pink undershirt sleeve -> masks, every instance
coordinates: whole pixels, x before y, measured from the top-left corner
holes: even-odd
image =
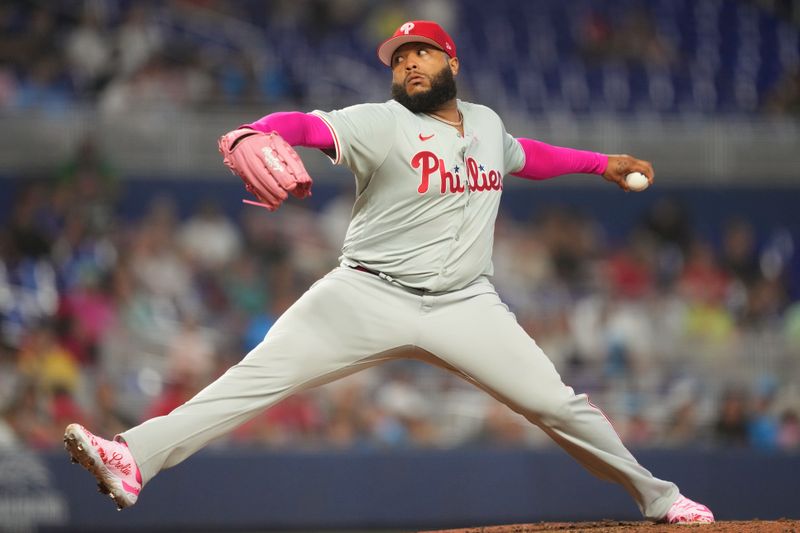
[[[252,123],[240,126],[267,133],[275,131],[290,145],[322,149],[334,149],[334,140],[331,131],[322,119],[316,115],[297,112],[277,112],[268,115]]]
[[[581,173],[602,175],[606,170],[608,163],[608,156],[600,153],[554,146],[535,140],[524,138],[517,138],[525,153],[525,163],[519,171],[512,173],[512,175],[528,179],[542,180],[566,174]]]

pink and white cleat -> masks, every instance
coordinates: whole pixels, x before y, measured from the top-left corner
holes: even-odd
[[[715,522],[714,516],[710,509],[704,505],[693,501],[680,494],[678,498],[661,521],[670,524],[710,523]]]
[[[142,479],[138,468],[133,457],[126,444],[115,440],[111,441],[95,436],[79,424],[71,424],[66,427],[64,439],[65,447],[71,457],[72,462],[78,463],[89,471],[97,479],[99,492],[109,495],[116,504],[119,511],[135,504],[142,487]]]

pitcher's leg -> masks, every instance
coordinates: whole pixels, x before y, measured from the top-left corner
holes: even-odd
[[[376,292],[383,282],[376,277],[377,285],[368,279],[354,278],[351,274],[334,271],[303,295],[274,325],[264,340],[240,362],[186,403],[165,416],[154,418],[121,434],[138,464],[145,483],[163,469],[176,465],[216,438],[221,436],[292,393],[331,381],[401,354],[405,342],[398,332],[411,332],[410,326],[403,327],[412,315],[413,305],[404,312],[404,303],[393,300],[389,294]]]
[[[484,294],[455,304],[434,308],[424,320],[425,327],[420,347],[430,352],[535,424],[542,428],[550,437],[591,472],[602,479],[618,482],[633,496],[644,516],[654,519],[662,518],[678,496],[678,488],[672,483],[658,479],[640,465],[625,447],[607,418],[582,394],[578,395],[563,383],[553,364],[519,325],[496,294]]]

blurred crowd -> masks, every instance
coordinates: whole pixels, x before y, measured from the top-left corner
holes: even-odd
[[[677,110],[681,86],[694,111],[762,110],[796,113],[800,99],[800,10],[796,1],[624,2],[501,2],[488,14],[479,0],[368,1],[364,0],[253,1],[175,0],[160,2],[62,0],[58,2],[0,2],[0,113],[62,113],[87,105],[103,114],[235,106],[325,108],[388,97],[387,75],[374,58],[375,45],[408,18],[435,19],[453,32],[464,60],[482,68],[465,69],[462,86],[516,112],[562,106],[573,111],[592,110],[593,98],[614,110]],[[353,200],[349,190],[316,210],[295,202],[268,216],[253,207],[231,217],[213,197],[198,202],[191,216],[180,216],[174,197],[155,198],[141,218],[120,216],[120,178],[89,141],[45,180],[25,182],[0,216],[0,444],[25,444],[42,450],[60,445],[64,425],[79,420],[106,437],[180,405],[254,347],[280,315],[308,286],[335,266]],[[622,240],[610,239],[601,220],[557,206],[522,221],[502,212],[497,224],[494,283],[521,323],[553,360],[566,382],[601,405],[630,446],[747,446],[765,450],[800,451],[800,310],[795,236],[780,227],[761,234],[747,219],[731,217],[716,229],[714,241],[695,226],[680,199],[665,197],[654,203]],[[236,430],[220,444],[271,447],[545,446],[547,437],[505,407],[454,376],[414,361],[394,362],[288,399]],[[728,110],[714,85],[733,88]],[[775,35],[762,35],[760,28],[778,28]],[[732,45],[721,32],[736,34]]]
[[[350,189],[312,211],[307,203],[291,202],[273,214],[247,207],[230,217],[212,197],[198,202],[191,216],[180,216],[172,197],[155,197],[141,217],[120,217],[120,180],[102,156],[88,142],[45,181],[22,180],[0,227],[0,444],[47,449],[60,446],[64,425],[79,421],[107,437],[180,405],[254,347],[276,319],[308,286],[335,266],[352,204]],[[496,231],[494,283],[523,326],[552,359],[566,381],[603,408],[631,447],[731,446],[800,451],[800,302],[790,296],[797,281],[793,235],[779,228],[764,238],[746,219],[732,218],[719,228],[720,244],[712,243],[693,224],[680,199],[664,197],[654,203],[622,240],[609,239],[601,221],[556,206],[521,221],[501,212]],[[410,360],[386,364],[288,399],[234,431],[220,445],[296,448],[511,446],[547,446],[545,435],[483,392],[445,371]]]
[[[212,105],[236,105],[304,102],[313,90],[309,63],[326,41],[341,42],[338,48],[352,45],[352,39],[364,38],[364,51],[374,49],[374,43],[401,23],[409,10],[436,16],[439,9],[424,4],[448,4],[448,0],[412,3],[347,0],[291,2],[286,0],[229,2],[208,0],[178,0],[158,2],[64,0],[59,2],[0,2],[0,108],[58,113],[80,104],[96,106],[104,113],[122,112],[132,108],[196,108]]]
[[[337,107],[357,101],[385,100],[389,95],[387,77],[374,56],[375,45],[408,19],[433,19],[452,30],[465,63],[481,68],[464,69],[461,89],[503,110],[542,112],[565,110],[572,112],[759,112],[796,113],[800,105],[800,9],[796,1],[763,0],[584,2],[496,2],[488,14],[480,1],[426,0],[342,0],[270,1],[174,0],[158,2],[64,0],[57,2],[0,2],[0,110],[60,113],[76,105],[88,105],[107,115],[140,108],[197,109],[212,106],[278,105],[304,109]]]

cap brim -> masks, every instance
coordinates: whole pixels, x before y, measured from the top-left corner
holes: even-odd
[[[391,59],[394,52],[402,45],[413,42],[421,42],[433,45],[436,48],[443,51],[438,43],[432,39],[423,36],[413,35],[402,35],[390,38],[380,45],[378,49],[377,54],[381,62],[387,66],[391,66]]]

